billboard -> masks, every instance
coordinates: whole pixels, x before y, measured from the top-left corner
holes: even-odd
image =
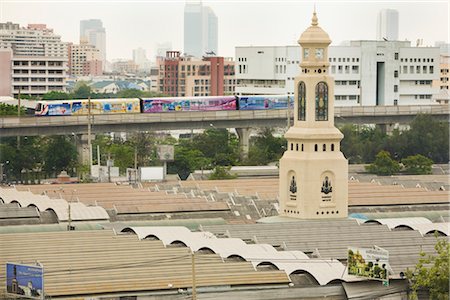
[[[390,267],[389,264],[389,255],[388,251],[378,247],[370,248],[350,248],[349,246],[348,251],[348,261],[347,259],[348,274],[377,280],[388,281],[388,275]]]
[[[34,265],[26,265],[10,263],[6,263],[6,289],[8,294],[15,295],[19,295],[22,297],[33,299],[43,299],[44,292],[43,267]]]
[[[157,147],[157,151],[159,159],[162,161],[174,161],[174,146],[172,145],[158,145]]]

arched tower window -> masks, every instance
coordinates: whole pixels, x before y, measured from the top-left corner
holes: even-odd
[[[327,121],[328,119],[328,87],[326,83],[324,82],[320,82],[316,85],[315,98],[315,117],[316,121]]]
[[[300,81],[298,87],[298,120],[303,121],[307,120],[306,119],[306,90],[305,83],[302,81]]]

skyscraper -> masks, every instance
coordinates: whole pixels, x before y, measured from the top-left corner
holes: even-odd
[[[384,9],[379,12],[377,20],[377,40],[381,40],[396,41],[398,40],[399,24],[399,15],[397,10],[389,9]]]
[[[90,19],[88,20],[84,20],[80,21],[80,42],[88,41],[87,43],[94,46],[100,50],[101,58],[102,58],[103,68],[106,64],[106,32],[101,20],[97,19]]]
[[[138,48],[133,50],[132,55],[133,53],[133,60],[135,64],[140,65],[141,65],[147,62],[148,60],[147,58],[145,49],[144,49],[140,47]]]
[[[210,7],[203,7],[201,1],[197,2],[187,2],[185,6],[184,17],[184,52],[188,55],[192,55],[196,57],[201,57],[207,53],[205,52],[214,52],[217,56],[218,44],[218,22],[217,17]]]

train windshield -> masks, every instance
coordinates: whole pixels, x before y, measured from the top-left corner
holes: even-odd
[[[36,112],[40,112],[42,109],[42,104],[40,103],[39,102],[36,106],[35,110]]]

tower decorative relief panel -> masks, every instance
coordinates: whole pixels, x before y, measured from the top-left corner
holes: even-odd
[[[285,135],[288,142],[287,150],[280,161],[280,215],[305,219],[342,218],[347,217],[348,205],[348,162],[340,150],[340,142],[344,136],[334,125],[334,79],[328,75],[328,47],[331,42],[327,33],[319,27],[316,13],[314,11],[311,26],[304,31],[298,41],[301,47],[302,59],[300,66],[302,71],[295,79],[295,93],[294,124]]]

